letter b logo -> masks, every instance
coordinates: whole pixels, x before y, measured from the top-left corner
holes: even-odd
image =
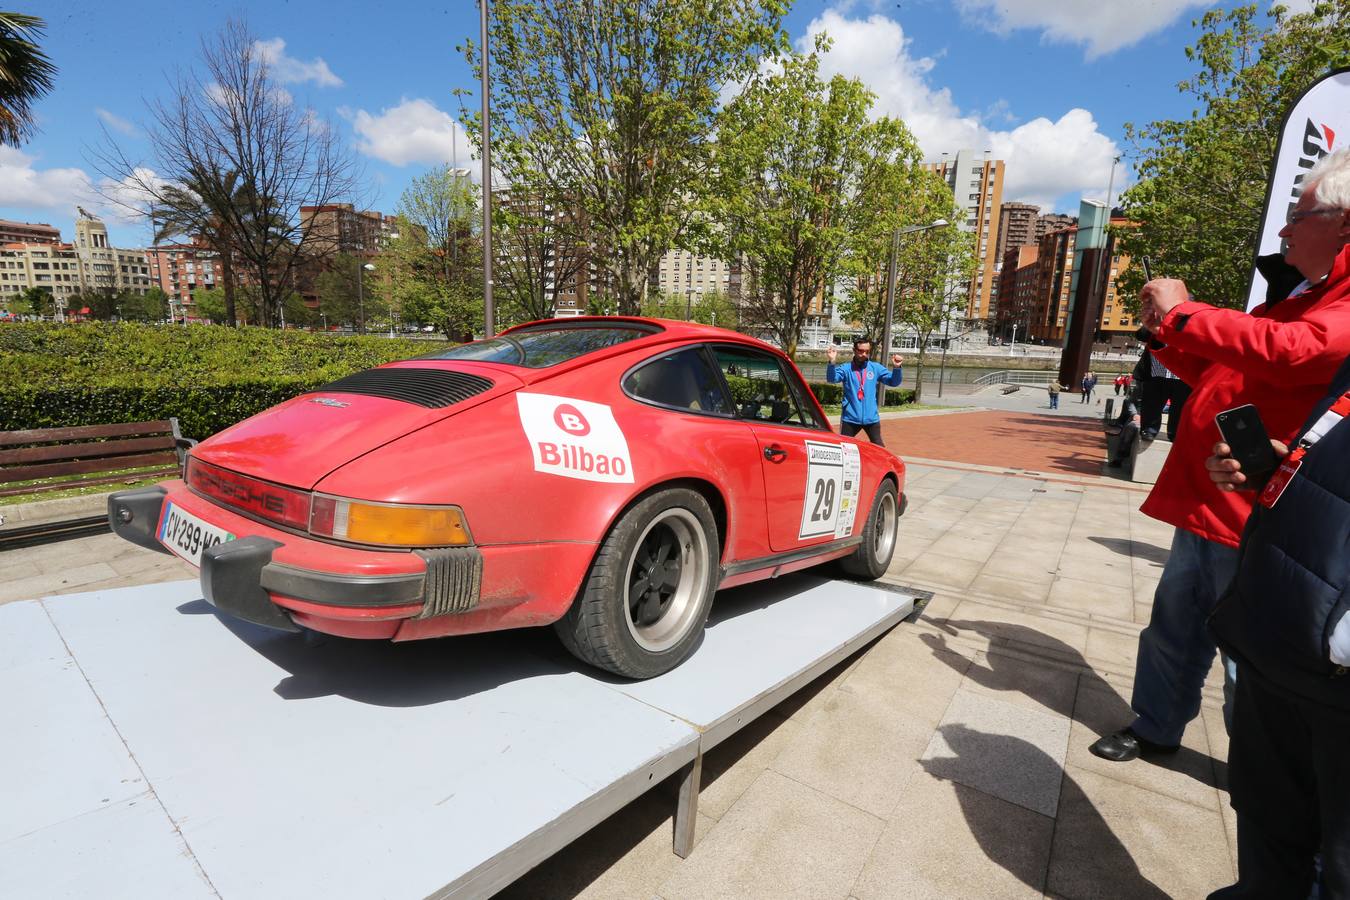
[[[562,404],[556,408],[553,418],[556,425],[562,430],[579,437],[589,434],[590,426],[586,419],[577,408],[569,404]]]

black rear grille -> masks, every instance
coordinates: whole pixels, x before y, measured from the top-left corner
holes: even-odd
[[[475,375],[438,369],[393,367],[367,370],[343,378],[319,388],[311,393],[349,393],[380,397],[402,401],[428,408],[443,408],[489,390],[494,385],[490,379]]]

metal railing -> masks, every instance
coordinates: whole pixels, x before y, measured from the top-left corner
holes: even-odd
[[[1048,385],[1056,376],[1056,372],[1046,371],[1022,370],[1009,370],[989,373],[974,380],[973,384],[985,386],[999,384],[1036,385]]]

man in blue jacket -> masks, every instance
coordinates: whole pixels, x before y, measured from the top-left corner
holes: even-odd
[[[828,364],[826,371],[827,383],[843,383],[841,433],[846,436],[853,436],[863,429],[872,443],[885,446],[881,436],[878,396],[882,385],[897,387],[902,383],[903,356],[895,355],[891,356],[892,367],[889,371],[881,364],[870,360],[872,344],[869,339],[863,338],[853,341],[853,360],[847,364],[836,364],[838,350],[833,345],[827,349]]]
[[[1350,465],[1350,364],[1347,360],[1297,436],[1293,452],[1272,439],[1281,466],[1264,485],[1251,484],[1222,442],[1206,462],[1210,477],[1223,492],[1257,487],[1261,493],[1242,536],[1236,578],[1208,621],[1218,643],[1238,665],[1229,757],[1230,797],[1238,818],[1238,883],[1211,894],[1213,898],[1307,899],[1321,853],[1321,898],[1350,898]]]

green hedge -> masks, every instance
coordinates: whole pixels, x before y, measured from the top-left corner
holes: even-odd
[[[105,323],[72,325],[21,323],[0,325],[0,431],[177,418],[183,434],[200,440],[273,405],[356,371],[430,352],[444,345],[408,340],[208,326],[176,327]],[[841,403],[841,384],[811,383],[810,387],[823,405]],[[753,397],[751,379],[731,375],[729,379],[737,404]],[[913,390],[889,388],[884,404],[890,406],[913,402]]]
[[[244,327],[236,329],[213,326],[164,326],[100,323],[60,325],[52,323],[0,323],[0,390],[28,386],[203,386],[231,382],[297,378],[335,378],[390,361],[428,353],[444,345],[375,336],[350,336]]]

